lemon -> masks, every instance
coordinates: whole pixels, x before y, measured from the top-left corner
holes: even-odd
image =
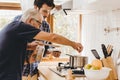
[[[91,64],[87,64],[84,66],[85,69],[89,69],[93,66]]]

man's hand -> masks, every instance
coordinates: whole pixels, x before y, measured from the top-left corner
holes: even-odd
[[[83,47],[81,43],[79,43],[73,42],[72,47],[78,51],[79,52],[81,52],[83,49]]]
[[[46,53],[47,55],[51,55],[57,58],[60,57],[61,51],[47,51]]]
[[[59,51],[52,51],[51,53],[53,56],[58,58],[59,57],[60,57],[61,52]]]
[[[32,41],[32,42],[27,44],[27,50],[35,50],[37,46],[37,45],[41,44],[42,46],[43,43],[39,41]]]

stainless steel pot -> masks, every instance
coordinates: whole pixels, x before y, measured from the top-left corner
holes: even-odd
[[[66,54],[70,56],[69,61],[70,67],[75,68],[83,68],[88,62],[88,57],[84,56],[72,55]]]

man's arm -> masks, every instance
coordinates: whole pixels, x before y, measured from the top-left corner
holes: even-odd
[[[33,41],[29,43],[27,43],[27,50],[35,50],[38,44],[39,46],[41,43],[41,47],[43,43],[39,41]]]
[[[41,40],[45,40],[51,42],[60,44],[70,46],[77,50],[79,52],[81,52],[83,48],[81,44],[79,43],[74,42],[60,35],[52,33],[49,33],[42,31],[38,33],[34,38],[34,39]]]

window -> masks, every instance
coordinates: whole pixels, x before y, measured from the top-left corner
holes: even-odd
[[[0,0],[0,2],[7,2],[16,3],[20,3],[20,0]]]
[[[79,18],[80,15],[65,15],[63,12],[63,11],[60,12],[55,14],[54,17],[54,22],[53,20],[54,24],[53,31],[55,33],[57,33],[66,37],[71,40],[80,42],[80,38],[79,40],[80,34],[80,29],[79,25],[80,27],[79,23],[80,19],[79,21],[80,16]],[[70,47],[61,45],[60,49],[62,52],[61,57],[66,57],[65,54],[70,54],[68,53],[72,54],[70,53],[75,54],[77,53],[77,51]]]
[[[0,0],[0,30],[7,24],[13,20],[15,16],[22,14],[21,8],[20,5],[20,0]]]
[[[20,14],[21,14],[23,13],[19,10],[0,10],[0,29],[4,28],[3,27],[14,19],[14,17]]]

